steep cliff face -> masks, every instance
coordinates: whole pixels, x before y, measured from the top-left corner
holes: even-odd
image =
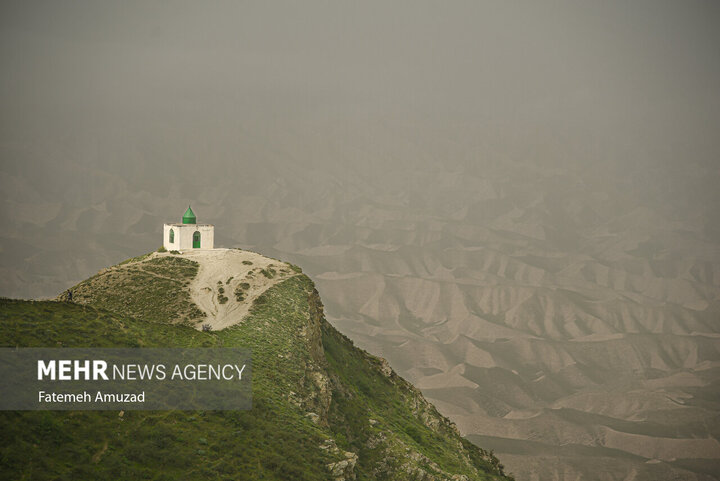
[[[496,457],[461,438],[454,424],[439,414],[414,387],[397,375],[385,361],[357,348],[325,320],[321,299],[311,280],[296,270],[255,297],[245,316],[236,318],[228,328],[204,332],[184,323],[171,323],[171,315],[191,320],[199,308],[184,296],[194,278],[193,265],[185,258],[148,256],[131,261],[133,283],[128,282],[122,266],[111,268],[74,288],[74,299],[83,303],[3,301],[0,322],[0,346],[233,347],[250,348],[253,356],[253,408],[245,412],[6,412],[0,414],[0,478],[93,479],[100,477],[159,479],[276,479],[345,481],[374,479],[442,481],[448,480],[508,479]],[[162,289],[145,289],[145,296],[135,288],[139,285],[151,286],[158,275],[172,282],[173,293],[188,302],[164,303]],[[229,273],[218,267],[218,280],[228,286]]]
[[[373,356],[355,347],[351,340],[337,331],[325,320],[322,303],[317,290],[313,288],[309,295],[309,319],[307,340],[311,359],[307,366],[307,378],[313,380],[310,401],[306,407],[317,409],[318,419],[339,437],[345,439],[354,451],[345,452],[346,460],[332,466],[336,470],[342,465],[342,478],[346,478],[348,469],[359,462],[361,468],[368,468],[372,478],[398,479],[402,476],[423,480],[460,479],[481,479],[485,472],[503,474],[503,467],[492,454],[471,444],[462,438],[454,423],[438,413],[434,406],[426,401],[421,392],[394,372],[385,359]],[[440,441],[439,445],[457,453],[457,461],[471,468],[470,475],[449,472],[423,453],[428,438]],[[394,413],[388,407],[392,398],[404,408]],[[398,431],[394,414],[398,414],[406,420]],[[404,438],[403,434],[409,434],[410,440]],[[376,403],[381,398],[384,402]]]

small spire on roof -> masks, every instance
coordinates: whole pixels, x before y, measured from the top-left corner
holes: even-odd
[[[196,224],[197,220],[196,216],[189,205],[187,209],[182,218],[182,223],[185,224]]]

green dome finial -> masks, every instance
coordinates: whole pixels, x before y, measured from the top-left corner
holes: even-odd
[[[196,224],[197,220],[195,215],[190,206],[188,206],[188,208],[184,214],[182,218],[182,223],[185,224]]]

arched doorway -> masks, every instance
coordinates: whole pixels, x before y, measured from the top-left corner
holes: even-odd
[[[174,243],[174,238],[175,236],[174,231],[172,228],[169,232],[169,243],[172,244]]]
[[[201,235],[199,231],[195,231],[193,235],[193,248],[200,248],[201,246]]]

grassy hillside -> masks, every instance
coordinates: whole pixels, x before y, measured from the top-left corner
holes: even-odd
[[[191,347],[234,346],[250,348],[253,353],[253,409],[248,411],[0,412],[0,479],[122,479],[373,480],[506,479],[496,458],[460,437],[453,424],[439,414],[412,386],[396,375],[384,361],[362,352],[324,320],[321,302],[310,279],[301,274],[275,285],[257,299],[249,317],[242,323],[221,331],[201,332],[185,326],[144,321],[116,312],[118,293],[99,295],[87,290],[93,305],[46,301],[0,300],[0,346],[117,347]],[[148,289],[142,303],[151,305],[162,292]],[[156,275],[141,264],[135,276]]]
[[[190,282],[197,274],[199,266],[197,262],[177,256],[157,258],[148,258],[149,254],[129,259],[118,265],[104,269],[94,276],[71,288],[73,302],[100,306],[117,314],[155,322],[188,323],[205,315],[191,300],[187,288]],[[67,300],[68,290],[58,297]]]

